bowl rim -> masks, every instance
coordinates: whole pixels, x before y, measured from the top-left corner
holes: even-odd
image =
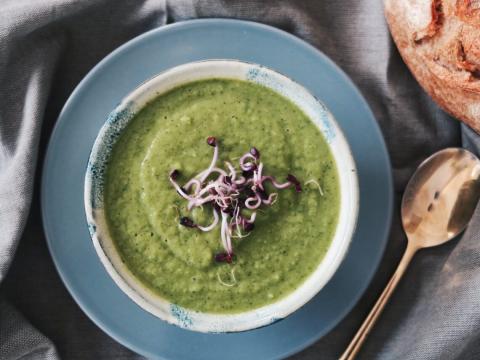
[[[355,162],[350,147],[342,130],[333,116],[323,103],[306,88],[291,78],[278,71],[255,63],[233,59],[208,59],[186,63],[166,69],[144,81],[124,97],[111,113],[99,131],[91,150],[85,177],[84,196],[85,209],[89,230],[95,250],[108,274],[126,295],[143,309],[163,320],[186,329],[204,332],[235,332],[249,330],[268,325],[282,319],[299,309],[309,301],[328,283],[340,266],[347,253],[357,226],[360,200],[358,177]],[[328,147],[334,157],[340,182],[342,177],[340,163],[349,169],[348,184],[339,185],[341,200],[341,204],[334,234],[327,251],[315,270],[295,290],[273,303],[243,312],[232,314],[205,313],[183,308],[164,299],[144,285],[123,264],[122,273],[118,270],[119,262],[114,263],[107,252],[112,251],[118,255],[115,245],[106,250],[103,241],[99,236],[103,235],[113,243],[105,222],[95,214],[93,185],[95,182],[91,166],[99,156],[99,147],[104,141],[106,131],[112,126],[111,119],[120,114],[124,117],[125,126],[118,132],[121,133],[126,125],[147,102],[179,86],[195,81],[212,78],[225,78],[236,79],[232,76],[208,76],[177,82],[172,86],[159,92],[148,88],[153,85],[154,89],[164,77],[204,65],[234,65],[252,68],[271,75],[299,89],[315,104],[320,107],[322,114],[328,118],[328,122],[333,129],[338,146],[342,147],[344,159],[341,163],[327,138]],[[318,271],[331,249],[334,241],[338,236],[341,214],[345,211],[343,203],[346,185],[349,190],[349,219],[346,223],[347,227],[344,232],[342,246],[335,255],[332,267],[327,268],[321,286],[313,286],[314,290],[301,299],[296,301],[295,305],[276,313],[276,316],[265,316],[266,309],[282,303],[285,299],[298,292]],[[218,323],[218,318],[236,318],[243,317],[252,313],[261,313],[260,320],[227,327]],[[199,315],[213,317],[211,326],[203,322],[199,325],[191,319]],[[166,316],[165,309],[159,311],[158,302],[170,305],[170,316]],[[260,83],[286,97],[302,110],[306,112],[304,107],[270,86]],[[138,105],[134,100],[145,95],[148,99]],[[318,127],[320,126],[306,113],[310,120]],[[255,82],[250,79],[239,78],[238,79]],[[323,136],[328,136],[320,129]],[[117,134],[114,143],[119,139]],[[102,229],[108,232],[101,234]],[[157,300],[152,302],[152,298]]]

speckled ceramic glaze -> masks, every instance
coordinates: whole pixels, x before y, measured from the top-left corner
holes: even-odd
[[[208,60],[181,65],[160,74],[141,85],[123,100],[109,116],[99,133],[92,150],[88,164],[85,181],[85,210],[91,237],[99,258],[114,281],[131,299],[144,309],[161,319],[184,328],[204,332],[230,332],[247,330],[267,325],[287,316],[302,306],[323,288],[338,268],[347,251],[356,225],[359,201],[357,176],[354,162],[346,141],[339,127],[326,107],[301,86],[292,80],[274,71],[258,65],[232,60]],[[317,268],[304,283],[288,296],[272,304],[246,312],[235,314],[214,314],[197,312],[186,309],[165,300],[150,291],[135,278],[122,262],[110,236],[106,221],[103,204],[103,192],[105,171],[112,148],[122,131],[138,111],[150,100],[182,84],[197,80],[216,77],[244,80],[266,86],[288,98],[303,110],[312,121],[317,125],[330,147],[338,168],[341,198],[339,220],[332,242],[324,258]]]

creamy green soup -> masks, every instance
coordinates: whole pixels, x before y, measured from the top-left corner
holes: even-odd
[[[329,246],[336,228],[340,199],[337,169],[331,153],[320,131],[299,108],[287,99],[265,87],[247,82],[225,79],[211,79],[191,83],[174,89],[150,102],[131,121],[114,147],[108,166],[105,187],[105,209],[111,234],[122,259],[132,273],[151,290],[169,301],[193,310],[218,313],[232,313],[245,311],[277,301],[299,287],[320,263]],[[232,264],[215,262],[214,255],[222,250],[219,228],[205,232],[179,225],[179,217],[187,215],[196,222],[206,224],[212,221],[212,210],[209,204],[189,212],[184,199],[179,196],[168,180],[171,169],[180,169],[179,183],[183,183],[209,166],[213,149],[204,142],[209,135],[218,138],[220,154],[219,165],[228,160],[234,162],[254,145],[260,151],[265,171],[283,181],[288,173],[294,174],[302,183],[303,190],[300,194],[289,188],[278,192],[278,200],[273,206],[264,208],[258,212],[254,230],[247,237],[233,240],[235,259]],[[304,183],[314,179],[321,187],[312,182]]]

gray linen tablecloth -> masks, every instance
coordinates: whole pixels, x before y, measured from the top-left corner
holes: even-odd
[[[388,33],[380,0],[284,1],[216,1],[106,0],[91,1],[59,0],[30,1],[26,0],[2,0],[0,6],[0,359],[135,359],[139,357],[112,340],[92,323],[75,304],[60,281],[47,250],[40,218],[39,180],[46,144],[59,111],[76,84],[97,62],[122,43],[148,30],[171,22],[200,17],[231,17],[260,21],[288,31],[319,48],[343,68],[363,92],[374,112],[384,133],[393,163],[397,204],[391,238],[380,268],[368,291],[349,316],[330,333],[310,348],[292,358],[297,359],[334,359],[341,353],[391,274],[405,246],[405,239],[399,222],[398,201],[408,179],[420,161],[435,151],[448,146],[465,146],[478,153],[480,142],[477,135],[442,112],[420,88],[403,63]],[[361,353],[362,359],[480,359],[480,210],[462,238],[442,247],[422,251],[416,258]]]

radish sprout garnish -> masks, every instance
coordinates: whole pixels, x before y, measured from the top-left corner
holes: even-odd
[[[321,196],[324,196],[324,193],[321,186],[320,185],[316,180],[312,179],[305,182],[305,186],[310,184],[314,184],[318,189]]]
[[[232,281],[231,283],[226,283],[228,282],[223,281],[218,271],[217,272],[217,278],[220,283],[225,286],[229,287],[233,287],[237,282],[235,275],[235,270],[233,267],[230,272],[230,276]]]
[[[218,214],[215,208],[213,209],[214,219],[214,220],[211,225],[205,227],[198,225],[197,227],[202,231],[207,232],[213,230],[216,226],[218,224],[219,218]]]
[[[180,224],[186,227],[195,228],[197,227],[193,220],[187,217],[181,217],[180,220]]]
[[[172,170],[169,175],[169,180],[179,195],[188,201],[187,207],[188,211],[207,204],[211,204],[213,211],[213,220],[210,225],[204,226],[197,224],[189,217],[180,217],[180,225],[206,232],[212,231],[220,222],[220,237],[224,252],[215,254],[215,261],[220,262],[233,263],[234,257],[232,238],[243,238],[249,235],[254,228],[257,211],[262,211],[261,205],[271,206],[278,200],[278,192],[273,192],[268,194],[264,186],[264,182],[270,182],[277,190],[294,187],[297,192],[302,192],[300,183],[295,176],[288,174],[284,183],[279,183],[273,176],[263,175],[264,165],[260,160],[260,151],[254,147],[238,159],[238,168],[230,162],[225,162],[226,170],[217,167],[219,152],[219,143],[215,137],[209,136],[206,143],[214,148],[213,157],[208,168],[191,179],[182,187],[177,181],[180,175],[180,171],[176,169]],[[317,182],[311,180],[304,184],[314,183],[318,186],[321,193],[321,189]],[[221,281],[220,276],[218,280],[226,286],[234,286]],[[236,281],[233,272],[231,277]]]

